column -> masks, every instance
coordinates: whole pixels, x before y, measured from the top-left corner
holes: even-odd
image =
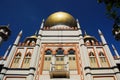
[[[97,56],[98,53],[96,47],[94,47],[95,52],[98,62],[98,66],[101,67],[101,63],[99,62],[101,62],[98,55]]]
[[[112,67],[116,66],[116,65],[113,58],[112,54],[110,50],[104,37],[101,31],[98,29],[99,34],[102,42],[104,46],[103,46],[105,51],[107,55],[106,55],[108,59],[109,60]]]
[[[27,80],[34,80],[35,72],[37,68],[36,67],[36,63],[37,65],[39,61],[38,61],[40,57],[40,50],[39,52],[41,45],[41,40],[42,30],[44,22],[44,20],[43,20],[41,25],[40,28],[38,35],[38,38],[36,42],[36,45],[33,52],[30,65],[29,77],[28,75]],[[37,60],[36,61],[36,59],[37,59]]]
[[[68,58],[68,54],[66,54],[65,53],[64,58],[65,70],[69,71],[69,63]]]
[[[79,41],[79,50],[80,50],[80,54],[78,55],[83,56],[81,57],[82,58],[82,63],[84,63],[83,68],[86,70],[84,72],[85,75],[84,75],[86,77],[85,80],[88,80],[89,79],[89,80],[94,80],[92,79],[91,71],[90,71],[90,63],[89,62],[88,52],[87,52],[87,49],[84,43],[84,40],[82,35],[82,31],[78,20],[77,20],[77,26],[79,30],[78,31],[79,31],[79,39],[80,41]],[[87,76],[87,77],[86,76]]]
[[[49,70],[54,71],[55,69],[54,68],[56,59],[56,55],[54,54],[52,54],[52,58],[51,67],[50,66],[51,69]]]
[[[99,29],[98,31],[100,36],[103,44],[104,46],[104,50],[105,50],[107,55],[105,56],[107,56],[109,61],[110,61],[111,67],[113,67],[113,69],[116,74],[117,80],[119,80],[120,78],[120,74],[116,64],[113,58],[112,54],[110,50],[104,37],[101,31]]]

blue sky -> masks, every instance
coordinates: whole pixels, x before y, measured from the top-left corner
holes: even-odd
[[[113,21],[107,18],[105,14],[105,7],[103,4],[99,4],[98,5],[97,0],[0,0],[0,25],[5,25],[10,24],[10,28],[12,32],[11,36],[9,37],[8,41],[4,42],[0,47],[0,55],[3,55],[8,47],[9,45],[13,44],[13,43],[16,38],[16,37],[20,30],[23,30],[23,34],[21,40],[21,42],[23,42],[25,38],[25,37],[33,35],[39,28],[43,18],[45,19],[51,14],[58,11],[64,11],[69,13],[75,17],[73,18],[79,19],[80,24],[82,29],[85,30],[86,30],[87,34],[94,36],[100,41],[100,38],[98,32],[98,27],[102,31],[111,49],[111,44],[114,44],[118,51],[120,52],[120,42],[115,40],[112,34],[112,27]],[[112,50],[111,50],[112,52],[114,51]]]

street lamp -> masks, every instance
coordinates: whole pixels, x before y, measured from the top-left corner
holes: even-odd
[[[120,24],[116,24],[116,22],[113,27],[113,28],[112,32],[116,40],[120,40]]]
[[[0,44],[4,41],[6,41],[10,35],[11,33],[10,28],[9,30],[9,25],[0,25]]]

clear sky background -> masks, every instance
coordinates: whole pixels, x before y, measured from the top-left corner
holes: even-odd
[[[23,34],[21,40],[22,43],[26,37],[33,35],[36,31],[37,30],[39,30],[42,19],[45,19],[51,14],[58,11],[64,11],[70,13],[74,18],[79,19],[80,24],[82,29],[85,30],[86,30],[87,34],[94,36],[100,41],[101,41],[98,33],[98,29],[101,29],[105,37],[107,42],[111,49],[111,43],[112,45],[113,43],[120,54],[120,41],[116,41],[114,38],[112,34],[112,31],[113,21],[107,18],[105,14],[106,10],[105,9],[105,5],[97,3],[97,0],[0,0],[0,25],[5,25],[10,24],[10,28],[12,32],[11,36],[9,37],[8,41],[4,42],[0,47],[0,56],[2,56],[5,52],[9,45],[13,44],[14,41],[20,30],[23,30]],[[113,52],[112,48],[111,51]]]

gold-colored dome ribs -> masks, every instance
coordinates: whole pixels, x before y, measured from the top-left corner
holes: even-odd
[[[65,12],[56,12],[52,14],[46,19],[44,26],[47,27],[51,27],[57,25],[66,25],[72,27],[76,27],[77,25],[76,21],[73,16]]]

